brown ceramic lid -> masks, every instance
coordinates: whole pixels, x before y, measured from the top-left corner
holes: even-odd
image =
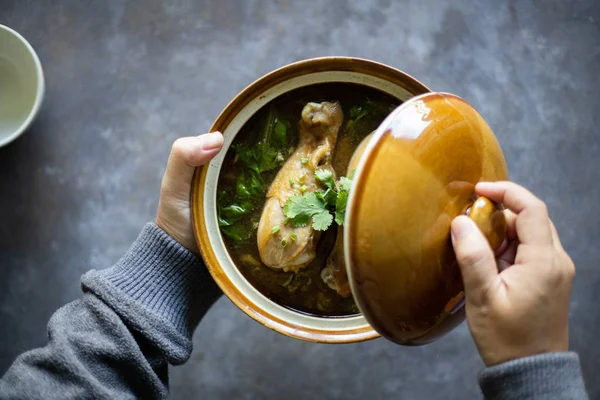
[[[427,93],[405,102],[386,119],[366,145],[359,161],[347,210],[345,228],[345,256],[353,294],[361,310],[369,322],[382,336],[401,344],[416,345],[430,342],[452,329],[464,319],[463,303],[464,297],[462,281],[450,240],[450,222],[459,214],[469,214],[485,233],[494,249],[504,241],[506,225],[500,207],[483,198],[476,199],[473,186],[480,181],[506,180],[508,176],[505,160],[494,134],[476,110],[458,96],[442,93]]]

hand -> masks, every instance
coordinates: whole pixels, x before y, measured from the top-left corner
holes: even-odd
[[[569,300],[575,268],[573,263],[562,247],[554,226],[549,218],[545,204],[524,188],[509,182],[481,183],[476,186],[476,193],[505,206],[506,210],[508,244],[496,259],[485,238],[469,218],[460,215],[452,223],[452,240],[464,282],[466,301],[466,314],[469,327],[480,354],[487,367],[522,357],[549,352],[562,352],[568,350],[568,322]]]
[[[156,221],[157,225],[182,245],[196,254],[200,254],[193,235],[189,203],[192,178],[196,167],[206,164],[220,151],[223,145],[223,137],[221,133],[215,132],[193,137],[186,137],[178,139],[173,144],[167,164],[166,170],[162,180],[161,189]]]

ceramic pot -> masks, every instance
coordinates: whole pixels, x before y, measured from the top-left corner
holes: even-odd
[[[255,113],[272,100],[295,89],[320,83],[340,82],[364,85],[387,94],[404,102],[415,96],[428,92],[428,88],[414,78],[394,68],[368,60],[342,57],[325,57],[306,60],[285,66],[268,74],[249,85],[229,103],[217,118],[210,130],[223,132],[224,138],[224,149],[207,165],[196,170],[193,181],[191,196],[193,223],[197,243],[209,271],[226,296],[246,314],[267,327],[286,335],[307,341],[331,343],[344,343],[368,340],[380,336],[363,315],[344,317],[318,317],[297,312],[276,303],[264,296],[249,283],[235,265],[228,253],[219,229],[216,203],[217,183],[221,167],[226,153],[243,126]]]

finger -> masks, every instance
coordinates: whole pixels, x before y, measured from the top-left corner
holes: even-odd
[[[162,183],[162,189],[169,192],[177,197],[188,197],[192,178],[196,167],[206,164],[219,152],[223,144],[223,138],[220,132],[215,132],[201,135],[197,137],[186,137],[178,139],[173,144]]]
[[[555,226],[551,220],[549,220],[550,226],[552,233],[552,237],[554,246],[557,251],[565,252],[561,242],[557,231]]]
[[[550,228],[547,209],[545,204],[528,190],[514,183],[504,181],[502,182],[481,182],[476,185],[476,191],[479,195],[487,197],[491,200],[502,204],[517,215],[515,226],[519,240],[525,244],[534,244],[543,245],[552,243],[552,233]]]
[[[479,182],[476,186],[476,191],[479,195],[484,196],[495,202],[502,204],[517,214],[523,211],[527,208],[538,207],[541,202],[538,198],[525,188],[512,182],[504,181],[499,181],[497,182]]]
[[[498,256],[496,260],[498,267],[499,272],[503,271],[514,264],[518,246],[518,240],[514,240],[509,242],[504,252],[499,256]]]
[[[513,240],[517,238],[516,222],[517,216],[515,213],[510,210],[506,209],[504,212],[506,222],[507,226],[507,237],[509,240]]]
[[[564,249],[561,242],[556,228],[552,220],[549,220],[552,232],[553,242],[554,248],[561,258],[562,260],[561,264],[566,270],[570,271],[571,275],[571,279],[573,279],[575,272],[575,266],[573,262],[569,256]]]
[[[517,238],[516,223],[516,214],[509,210],[504,210],[503,212],[505,217],[506,225],[506,237],[501,245],[494,252],[497,257],[505,252],[509,243]]]
[[[472,296],[476,298],[486,291],[498,275],[498,273],[494,255],[487,240],[472,220],[465,216],[459,216],[453,220],[451,225],[452,241],[457,259],[460,268],[467,297]]]
[[[509,243],[508,238],[505,237],[503,241],[500,246],[496,249],[494,251],[494,255],[497,257],[504,253]]]

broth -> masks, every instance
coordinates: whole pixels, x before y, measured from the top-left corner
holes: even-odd
[[[334,224],[321,234],[317,247],[317,256],[310,264],[296,272],[286,272],[270,268],[261,262],[257,242],[257,228],[266,199],[266,192],[281,166],[293,151],[298,142],[298,125],[303,107],[309,102],[338,101],[341,105],[344,115],[344,121],[339,131],[332,164],[337,176],[346,176],[348,162],[360,141],[374,130],[392,110],[400,104],[399,100],[377,90],[362,85],[343,83],[327,83],[297,89],[278,97],[262,108],[242,127],[227,153],[219,177],[218,194],[219,219],[225,244],[231,257],[246,279],[265,296],[281,305],[300,312],[320,316],[346,316],[359,314],[352,296],[344,298],[322,281],[320,274],[336,240],[336,229],[344,229]],[[272,152],[263,164],[269,165],[256,167],[250,174],[244,170],[249,165],[244,152],[249,150],[264,157],[265,152]],[[265,136],[273,146],[268,148],[256,146]],[[243,205],[238,204],[242,196],[245,200]]]

